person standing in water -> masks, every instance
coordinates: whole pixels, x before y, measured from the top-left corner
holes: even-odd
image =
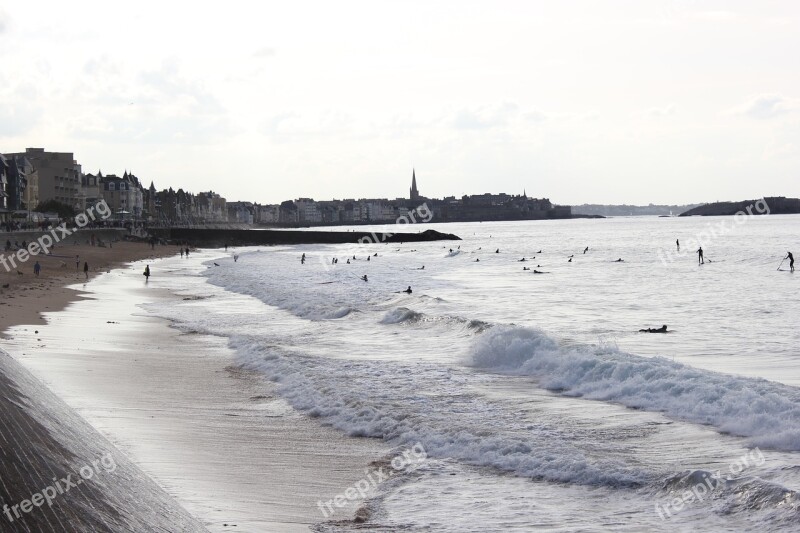
[[[787,252],[787,257],[784,259],[789,259],[790,263],[789,264],[790,268],[790,272],[794,272],[794,260],[793,256],[791,252]]]
[[[84,266],[83,269],[85,276],[86,279],[88,279],[88,273],[89,269],[88,262],[84,262]]]
[[[149,265],[146,265],[143,274],[146,278],[146,282],[149,281],[150,273]]]
[[[704,258],[702,246],[701,248],[700,246],[697,252],[698,254],[698,264],[704,264]]]
[[[680,246],[679,239],[676,239],[676,241],[677,251],[680,252]]]

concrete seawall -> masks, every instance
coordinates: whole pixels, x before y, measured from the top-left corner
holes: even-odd
[[[60,231],[56,230],[55,235],[60,239],[57,245],[71,245],[77,243],[84,244],[94,234],[96,239],[100,239],[103,241],[113,241],[129,235],[129,230],[122,228],[86,228],[75,231],[71,231],[69,235],[63,236]],[[7,240],[13,244],[15,241],[21,244],[24,240],[27,244],[35,241],[45,234],[52,237],[53,235],[50,231],[34,230],[26,230],[24,231],[0,232],[0,248],[4,247]]]
[[[165,228],[151,230],[151,233],[163,239],[175,242],[187,242],[196,246],[211,246],[218,247],[226,244],[235,246],[254,245],[317,244],[338,244],[419,242],[462,239],[452,234],[447,234],[432,230],[415,233],[374,233],[363,231],[342,232],[324,231],[260,230],[209,229]]]
[[[63,531],[68,532],[170,531],[197,532],[207,530],[119,451],[8,354],[0,350],[0,507],[0,530],[15,532]]]

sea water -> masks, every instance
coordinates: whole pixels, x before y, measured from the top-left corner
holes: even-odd
[[[372,485],[364,510],[365,524],[325,521],[341,517],[320,513],[319,531],[737,531],[792,531],[800,528],[800,274],[789,273],[786,251],[800,252],[800,217],[771,215],[745,218],[630,218],[375,227],[367,229],[414,232],[431,228],[460,236],[462,241],[238,248],[197,266],[192,275],[174,275],[169,284],[195,297],[150,309],[182,328],[227,337],[240,365],[264,373],[293,408],[354,438],[377,438],[401,450],[425,450],[410,467]],[[667,324],[668,334],[640,333]],[[699,265],[696,250],[702,244],[706,262]]]

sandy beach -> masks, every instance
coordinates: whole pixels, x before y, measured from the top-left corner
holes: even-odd
[[[191,275],[201,269],[200,261],[219,255],[215,252],[197,252],[190,260],[174,257],[150,263],[154,275],[147,284],[141,276],[144,260],[107,272],[114,264],[109,254],[105,265],[88,250],[82,252],[102,270],[78,293],[65,285],[77,281],[75,273],[54,273],[43,281],[17,286],[13,305],[35,317],[40,308],[45,314],[35,322],[4,313],[5,348],[27,369],[76,412],[211,531],[306,531],[325,519],[317,503],[332,498],[364,476],[364,468],[387,455],[388,446],[374,440],[352,439],[295,411],[274,393],[274,385],[259,375],[237,368],[224,339],[172,329],[167,321],[150,316],[140,305],[159,300],[183,301],[191,296],[173,293],[169,287],[170,275]],[[114,245],[115,259],[151,258],[153,251]],[[336,519],[352,520],[358,508],[358,502],[337,510]],[[155,248],[165,256],[170,248]]]
[[[83,271],[84,262],[89,264],[89,279],[131,261],[158,258],[177,254],[177,248],[173,246],[156,246],[153,250],[147,243],[129,242],[117,242],[111,248],[94,246],[86,244],[67,245],[56,248],[51,255],[36,255],[18,268],[10,271],[0,267],[0,334],[4,334],[9,327],[20,324],[44,324],[41,313],[61,310],[69,303],[80,298],[79,289],[66,287],[87,281]],[[34,275],[33,268],[37,259],[40,263],[41,271],[38,277]],[[79,264],[76,268],[76,257]]]

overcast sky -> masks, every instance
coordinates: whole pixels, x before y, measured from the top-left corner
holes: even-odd
[[[179,2],[170,0],[125,2],[0,1],[0,152],[20,151],[29,146],[74,153],[86,172],[122,173],[126,168],[155,186],[217,191],[228,199],[273,203],[302,196],[316,199],[407,196],[413,166],[421,194],[432,197],[490,192],[526,193],[561,203],[683,203],[775,195],[800,196],[800,2],[667,0],[659,1],[353,1]]]

